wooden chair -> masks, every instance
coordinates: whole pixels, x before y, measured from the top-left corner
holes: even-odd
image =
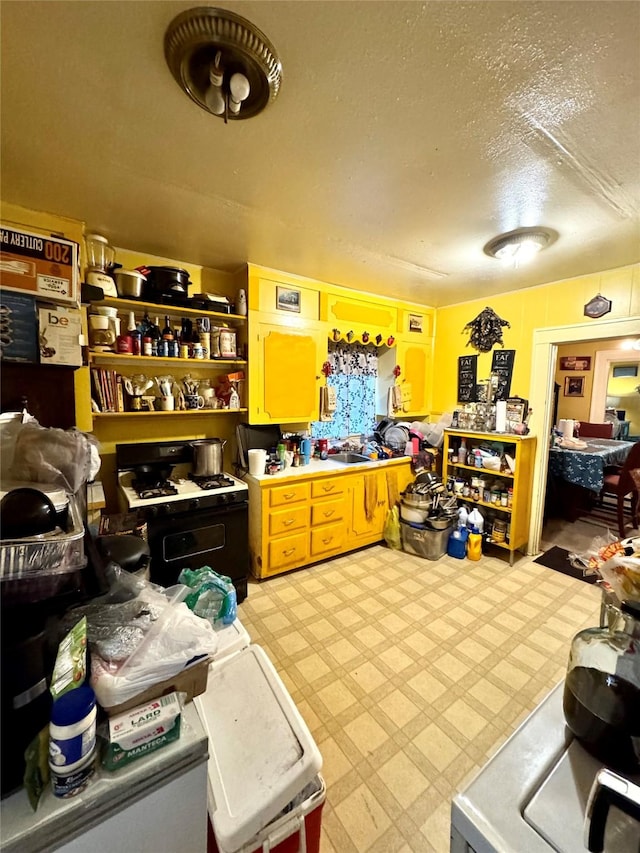
[[[614,425],[612,422],[598,423],[593,423],[581,421],[579,428],[579,437],[582,438],[589,437],[610,439],[613,437]]]
[[[625,496],[630,495],[631,505],[631,519],[633,528],[639,528],[638,506],[640,475],[640,440],[632,447],[619,473],[605,474],[602,494],[611,494],[617,496],[617,508],[618,530],[621,539],[625,537],[624,510]]]

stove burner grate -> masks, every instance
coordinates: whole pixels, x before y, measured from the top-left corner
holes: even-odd
[[[168,482],[160,483],[145,483],[134,480],[131,484],[140,498],[144,500],[168,496],[177,494],[178,490],[175,486]]]
[[[191,473],[190,479],[203,490],[213,490],[233,486],[235,485],[234,481],[222,474],[209,476],[203,475],[197,476]]]

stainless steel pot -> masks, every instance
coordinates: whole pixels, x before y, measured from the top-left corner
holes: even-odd
[[[143,290],[143,284],[147,278],[141,273],[135,270],[118,269],[112,274],[116,284],[118,295],[125,298],[141,298]]]
[[[193,474],[196,476],[211,476],[223,473],[223,450],[226,442],[217,438],[207,439],[192,442],[191,446],[193,450]]]

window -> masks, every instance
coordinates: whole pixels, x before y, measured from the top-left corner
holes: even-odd
[[[330,421],[317,421],[312,423],[312,436],[320,438],[339,438],[344,436],[371,432],[375,423],[376,405],[376,388],[378,372],[378,357],[376,347],[371,345],[351,344],[343,342],[329,342],[329,355],[328,359],[332,372],[327,379],[327,384],[336,389],[336,409]]]

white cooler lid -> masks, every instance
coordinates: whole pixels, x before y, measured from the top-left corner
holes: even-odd
[[[250,636],[237,617],[231,624],[222,626],[215,631],[218,641],[218,647],[213,657],[213,661],[216,662],[246,647],[250,644]]]
[[[211,665],[206,692],[193,699],[209,738],[209,809],[215,833],[221,847],[228,851],[236,851],[252,838],[290,802],[317,775],[322,765],[321,755],[306,725],[273,665],[261,646],[251,645]]]

